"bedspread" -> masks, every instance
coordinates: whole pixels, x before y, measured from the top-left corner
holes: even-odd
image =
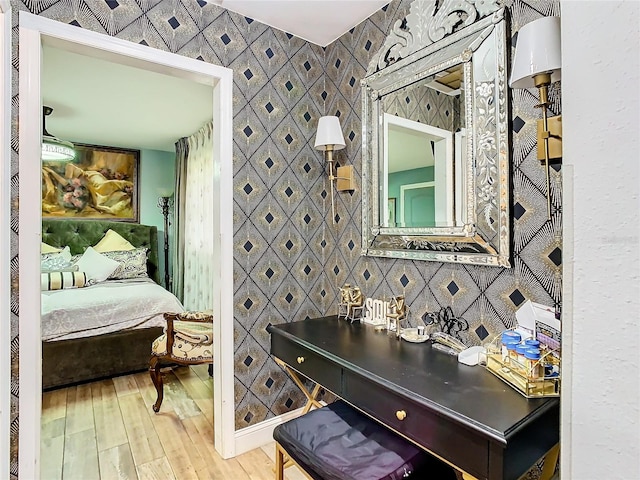
[[[175,296],[148,278],[122,280],[113,280],[82,288],[42,292],[42,306],[41,329],[43,341],[53,341],[94,336],[122,330],[166,325],[162,313],[184,311],[183,307]]]

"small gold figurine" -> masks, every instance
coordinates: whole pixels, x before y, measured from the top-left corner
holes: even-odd
[[[351,286],[347,282],[343,287],[339,289],[340,295],[339,293],[338,314],[338,319],[343,315],[346,319],[349,314],[349,306],[348,308]]]
[[[349,298],[347,304],[347,317],[352,321],[361,318],[362,314],[364,299],[363,295],[359,287],[355,286],[349,290]],[[356,312],[359,312],[357,316],[356,317]]]
[[[399,295],[394,297],[390,300],[387,315],[387,331],[395,331],[397,336],[399,336],[401,332],[401,321],[406,318],[407,309],[404,295]]]
[[[347,283],[340,290],[338,308],[338,318],[343,317],[352,321],[361,318],[364,304],[364,297],[359,287],[351,287],[351,285]]]

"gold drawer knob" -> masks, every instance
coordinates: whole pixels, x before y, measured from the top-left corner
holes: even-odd
[[[396,412],[396,416],[398,420],[403,421],[406,417],[407,415],[405,411],[403,410],[399,410]]]
[[[297,357],[297,363],[302,364],[305,360],[306,359],[302,356],[298,356],[300,357]]]

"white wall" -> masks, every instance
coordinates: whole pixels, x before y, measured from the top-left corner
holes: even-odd
[[[640,3],[635,0],[622,1],[563,1],[561,5],[563,58],[562,85],[564,160],[564,288],[565,361],[562,406],[562,478],[583,480],[600,479],[640,479],[640,264],[639,260],[640,236],[639,168],[640,56]]]

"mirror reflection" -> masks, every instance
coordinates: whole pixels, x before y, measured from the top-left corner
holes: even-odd
[[[508,126],[508,97],[506,77],[506,24],[503,8],[497,3],[478,4],[471,0],[444,3],[436,10],[428,8],[428,2],[414,0],[405,20],[394,24],[382,47],[372,58],[362,83],[363,119],[362,255],[510,267],[510,212]]]
[[[381,198],[387,198],[389,202],[382,202],[381,218],[385,227],[423,227],[454,226],[462,224],[460,190],[455,181],[456,173],[461,171],[461,161],[462,137],[465,131],[464,104],[464,85],[462,65],[457,65],[385,96],[381,97],[384,152],[380,175],[382,189]]]

